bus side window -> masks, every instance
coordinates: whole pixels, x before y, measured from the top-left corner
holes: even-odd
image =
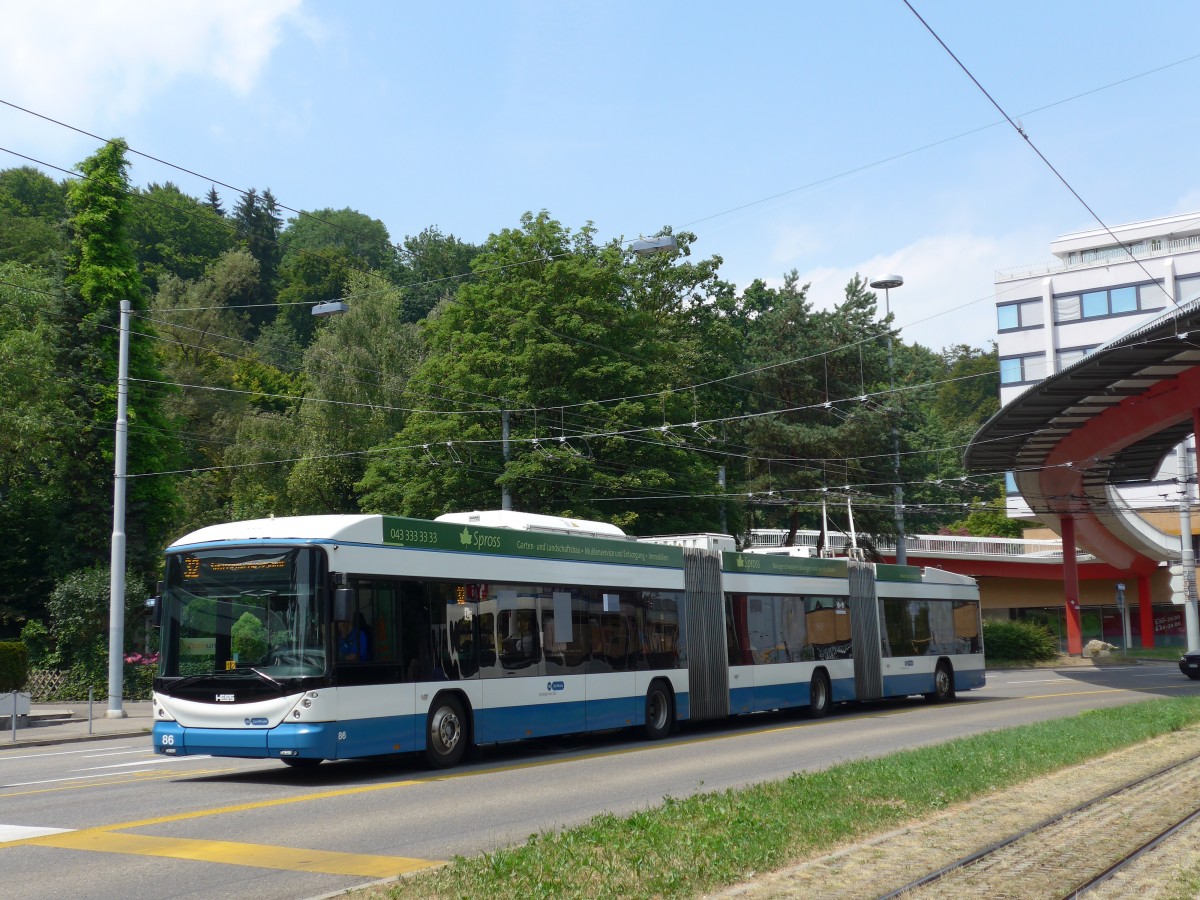
[[[498,630],[501,637],[500,660],[506,670],[522,669],[538,664],[541,654],[537,616],[534,609],[501,610],[498,616]]]

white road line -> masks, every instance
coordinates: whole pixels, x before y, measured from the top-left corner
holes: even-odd
[[[70,829],[0,824],[0,844],[8,842],[64,833],[75,830]]]
[[[140,762],[131,762],[99,766],[83,767],[71,771],[94,771],[127,768],[150,765],[174,764],[194,760],[209,759],[204,754],[184,757],[157,757],[153,759]]]
[[[148,748],[123,750],[107,753],[100,753],[87,756],[88,759],[99,758],[122,755],[145,754],[153,754],[153,750],[147,746]]]
[[[90,779],[111,777],[116,773],[104,773],[106,774],[86,775],[75,776],[60,778],[14,783],[0,784],[0,789],[69,782]],[[129,772],[125,774],[139,774],[139,772]],[[143,770],[148,772],[151,770]]]
[[[83,750],[58,751],[52,752],[33,753],[18,755],[0,755],[0,763],[12,760],[38,758],[42,758],[65,755],[80,755],[95,752],[84,748]]]

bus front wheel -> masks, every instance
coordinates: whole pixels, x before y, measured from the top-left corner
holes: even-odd
[[[651,685],[646,696],[644,734],[648,740],[657,740],[666,736],[669,732],[674,719],[672,698],[670,690],[660,681],[655,681]]]
[[[467,741],[466,716],[461,702],[454,695],[438,696],[430,710],[427,724],[425,757],[433,768],[449,768],[459,764],[465,752]]]
[[[946,702],[954,699],[955,695],[953,674],[948,662],[939,662],[936,668],[934,676],[934,690],[924,695],[927,700],[937,703]]]

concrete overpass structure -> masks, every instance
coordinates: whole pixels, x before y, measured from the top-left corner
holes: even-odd
[[[973,438],[964,456],[968,470],[977,473],[1013,473],[1020,493],[1040,522],[1062,536],[1061,576],[1064,584],[1068,652],[1081,653],[1080,612],[1080,548],[1102,564],[1136,582],[1143,641],[1154,635],[1150,620],[1151,579],[1167,563],[1186,562],[1195,583],[1191,541],[1183,548],[1178,534],[1168,533],[1131,507],[1119,494],[1120,485],[1150,481],[1170,451],[1190,434],[1200,431],[1200,301],[1199,297],[1177,306],[1150,322],[1102,346],[1078,362],[1032,386],[1001,409]],[[1187,605],[1189,645],[1194,644],[1198,629],[1194,589]]]

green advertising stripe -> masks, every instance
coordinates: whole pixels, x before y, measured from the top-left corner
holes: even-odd
[[[876,567],[876,576],[878,581],[917,583],[921,582],[922,575],[919,567],[879,563]]]
[[[682,568],[683,553],[679,547],[620,540],[502,529],[383,516],[383,542],[390,546],[444,551],[655,567]]]
[[[723,555],[723,571],[734,573],[807,576],[845,579],[847,575],[847,567],[845,559],[827,559],[739,553],[726,551]]]

